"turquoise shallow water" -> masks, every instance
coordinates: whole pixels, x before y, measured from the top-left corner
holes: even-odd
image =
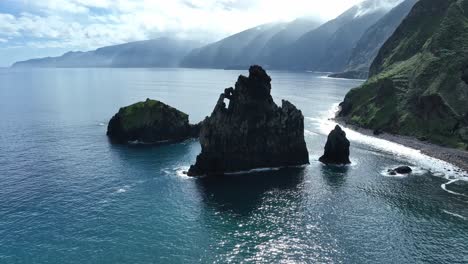
[[[112,146],[105,136],[107,122],[119,107],[149,98],[161,100],[190,114],[191,121],[196,122],[210,114],[220,92],[234,84],[241,71],[165,69],[45,69],[41,70],[0,70],[0,263],[236,263],[240,262],[279,263],[468,263],[468,196],[468,189],[449,165],[398,145],[364,136],[349,130],[353,165],[346,167],[326,167],[316,161],[322,153],[328,131],[335,125],[327,118],[349,89],[358,85],[360,81],[328,79],[313,73],[272,72],[274,100],[287,99],[301,108],[305,116],[306,138],[312,163],[304,168],[258,172],[215,179],[192,179],[181,174],[194,160],[201,148],[196,140],[158,147],[142,146]],[[388,177],[383,171],[397,165],[411,165],[417,173],[407,177]],[[446,186],[449,177],[457,177]]]

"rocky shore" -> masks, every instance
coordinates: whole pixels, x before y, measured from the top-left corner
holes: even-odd
[[[342,109],[340,116],[348,123],[380,132],[410,136],[443,146],[460,149],[461,151],[440,148],[440,150],[432,151],[435,147],[406,139],[397,140],[438,157],[452,160],[464,167],[466,158],[464,151],[468,151],[468,63],[468,50],[466,46],[468,39],[467,9],[468,0],[425,0],[417,2],[395,32],[384,44],[370,67],[368,80],[360,86],[352,89],[347,93],[341,105]]]
[[[372,130],[363,128],[353,125],[345,123],[342,119],[338,118],[334,120],[342,125],[347,127],[362,134],[386,140],[418,150],[419,150],[424,154],[434,158],[439,159],[454,165],[460,168],[459,174],[463,174],[468,175],[468,151],[446,147],[441,146],[425,141],[420,140],[413,137],[392,134],[386,133],[377,133],[378,135]]]

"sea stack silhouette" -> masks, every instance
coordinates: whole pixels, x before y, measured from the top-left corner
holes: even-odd
[[[350,154],[350,141],[346,138],[346,134],[339,125],[337,125],[334,130],[331,131],[328,137],[325,147],[324,155],[319,159],[321,163],[328,164],[334,164],[338,165],[343,164],[349,164],[351,163],[349,158]]]
[[[309,156],[304,137],[304,117],[301,111],[288,101],[282,100],[281,108],[276,105],[271,95],[271,79],[261,66],[251,66],[249,70],[249,77],[239,76],[234,88],[228,88],[221,94],[212,114],[203,121],[200,130],[200,142],[202,149],[196,160],[195,164],[191,166],[188,172],[188,176],[217,175],[233,172],[246,171],[258,168],[298,166],[309,163]]]

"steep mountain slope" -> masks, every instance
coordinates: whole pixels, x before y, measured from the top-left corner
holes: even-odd
[[[468,0],[420,0],[414,7],[395,32],[383,46],[370,68],[370,79],[360,87],[352,90],[345,97],[340,114],[346,121],[363,127],[427,139],[438,144],[467,149],[468,143]]]
[[[370,65],[378,53],[378,52],[387,39],[391,36],[402,21],[408,14],[414,5],[419,0],[406,0],[400,4],[387,13],[387,14],[365,32],[353,49],[344,73],[330,75],[333,77],[358,78],[367,78]]]
[[[249,65],[256,64],[263,64],[266,58],[273,55],[274,51],[293,42],[303,34],[319,26],[318,22],[314,20],[305,19],[299,19],[289,23],[277,23],[267,24],[252,28],[236,34],[204,47],[194,50],[185,58],[181,64],[183,67],[206,68],[220,68],[243,67],[248,68]]]
[[[358,5],[354,6],[335,19],[328,22],[316,29],[309,32],[304,35],[291,45],[275,53],[280,55],[270,58],[269,63],[272,68],[325,71],[340,71],[344,70],[350,57],[352,50],[366,30],[374,24],[386,14],[392,6],[398,4],[401,0],[366,0]],[[385,1],[385,5],[381,3]]]
[[[249,59],[256,55],[259,51],[268,41],[272,37],[282,29],[282,24],[267,24],[246,30],[216,42],[192,51],[181,63],[182,67],[209,68],[224,68],[237,66],[242,63],[242,57]]]
[[[327,48],[328,41],[334,33],[335,33],[344,25],[353,19],[353,18],[356,13],[357,9],[356,6],[354,10],[349,10],[338,17],[322,25],[316,29],[312,30],[301,36],[298,40],[291,44],[278,49],[275,53],[278,55],[267,58],[267,63],[271,68],[280,69],[290,69],[294,70],[307,68],[312,69],[316,68],[323,55],[324,52]]]
[[[263,63],[267,62],[268,58],[274,57],[276,51],[293,43],[303,35],[308,32],[320,26],[322,24],[314,19],[308,18],[300,18],[288,23],[283,25],[283,29],[280,31],[269,40],[258,55],[258,59],[259,63]]]
[[[104,47],[93,51],[85,52],[69,52],[59,57],[53,57],[29,60],[15,63],[12,67],[175,67],[179,66],[180,60],[184,57],[194,48],[198,47],[200,44],[196,42],[166,38],[160,38],[152,40],[133,42],[119,45]]]

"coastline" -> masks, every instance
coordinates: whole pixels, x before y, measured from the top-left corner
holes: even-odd
[[[333,121],[337,122],[338,124],[362,134],[373,137],[389,141],[415,149],[421,151],[421,153],[426,155],[449,163],[454,165],[460,169],[454,172],[459,174],[463,174],[468,175],[468,151],[450,148],[434,144],[429,142],[421,141],[413,137],[386,133],[383,133],[379,135],[374,135],[372,130],[359,127],[348,123],[338,118],[334,118]]]

